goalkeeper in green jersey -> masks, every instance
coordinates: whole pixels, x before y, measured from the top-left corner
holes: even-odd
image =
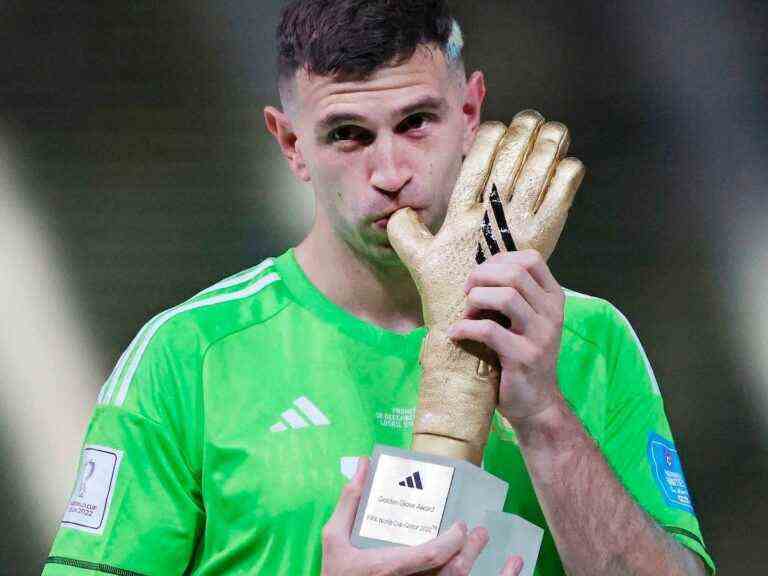
[[[441,0],[297,0],[285,6],[277,34],[281,109],[266,107],[265,120],[295,177],[314,188],[317,209],[311,231],[299,246],[214,285],[150,320],[130,343],[102,388],[85,436],[76,482],[44,569],[44,575],[395,574],[467,574],[488,539],[485,529],[458,524],[425,545],[364,551],[348,542],[369,454],[375,443],[409,448],[420,379],[419,353],[425,334],[419,291],[387,239],[388,216],[407,206],[432,233],[439,231],[463,162],[477,136],[485,90],[483,74],[463,71],[461,30]],[[452,326],[451,339],[480,342],[497,353],[501,368],[499,399],[484,454],[483,467],[511,485],[504,508],[546,529],[534,575],[705,574],[715,570],[702,538],[664,409],[660,390],[642,347],[627,320],[606,301],[561,289],[541,255],[529,249],[494,254],[494,249],[466,278],[467,316]],[[512,126],[528,136],[532,147],[526,158],[550,157],[543,169],[525,160],[520,176],[545,193],[566,149],[566,128],[530,112],[516,116]],[[512,556],[503,571],[508,576],[522,573],[519,560]],[[502,313],[506,325],[479,318],[478,311]]]

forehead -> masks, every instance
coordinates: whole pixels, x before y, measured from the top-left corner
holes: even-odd
[[[381,114],[401,108],[411,102],[426,97],[450,99],[451,89],[456,90],[457,85],[456,72],[449,67],[441,50],[421,45],[411,58],[396,66],[386,66],[377,70],[369,77],[363,80],[339,80],[329,76],[309,75],[304,70],[297,72],[294,85],[297,108],[301,117],[311,122],[331,114],[355,111]]]

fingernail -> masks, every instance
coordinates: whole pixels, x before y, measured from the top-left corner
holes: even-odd
[[[453,338],[456,332],[456,328],[452,325],[447,329],[446,333],[449,338]]]

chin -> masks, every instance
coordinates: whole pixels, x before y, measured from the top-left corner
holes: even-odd
[[[377,264],[377,265],[392,268],[405,268],[404,264],[392,246],[386,241],[382,243],[372,244],[367,245],[367,254],[369,259]]]

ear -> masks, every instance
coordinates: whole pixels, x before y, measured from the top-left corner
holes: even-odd
[[[475,139],[480,124],[482,104],[485,98],[486,90],[483,72],[478,71],[474,71],[466,83],[464,102],[462,108],[462,112],[464,116],[465,126],[463,146],[463,155],[467,155]]]
[[[264,117],[267,130],[273,135],[289,165],[290,169],[298,179],[304,182],[310,182],[310,176],[302,153],[297,145],[298,139],[290,119],[285,113],[271,106],[267,106],[264,110]]]

